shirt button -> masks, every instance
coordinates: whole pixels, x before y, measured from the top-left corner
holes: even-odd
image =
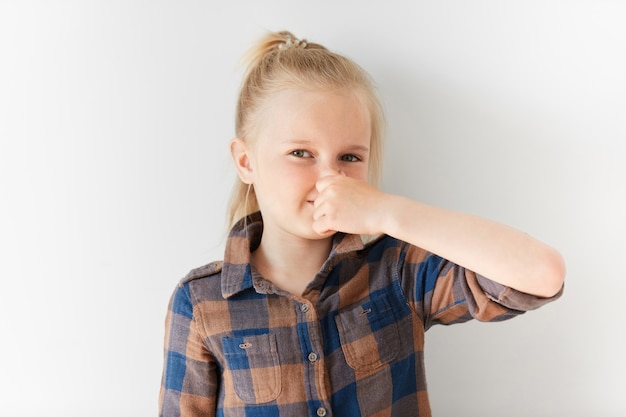
[[[316,412],[317,415],[321,417],[322,417],[326,416],[327,412],[325,408],[321,407],[319,407]]]
[[[309,311],[309,305],[307,304],[301,304],[300,308],[301,312],[305,313]]]
[[[308,360],[311,362],[315,362],[318,358],[318,355],[314,352],[310,352],[308,356]]]

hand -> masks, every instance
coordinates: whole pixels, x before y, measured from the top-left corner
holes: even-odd
[[[316,187],[319,193],[314,203],[314,216],[313,228],[315,232],[323,236],[329,236],[338,231],[353,234],[375,234],[380,233],[385,211],[383,206],[386,194],[377,189],[365,181],[356,179],[342,175],[333,175],[321,178],[317,183]]]

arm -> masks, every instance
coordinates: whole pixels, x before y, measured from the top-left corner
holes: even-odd
[[[176,416],[187,417],[216,416],[216,393],[218,385],[218,377],[214,358],[206,348],[203,339],[193,315],[193,307],[187,286],[179,286],[172,296],[166,319],[164,368],[159,399],[159,417]]]
[[[339,175],[325,177],[319,180],[317,186],[319,195],[315,202],[314,229],[323,236],[337,231],[360,234],[373,234],[384,233],[429,251],[501,284],[522,292],[542,297],[551,297],[561,289],[564,280],[565,268],[561,255],[554,249],[522,232],[499,223],[472,215],[430,206],[404,197],[384,193],[365,182]]]

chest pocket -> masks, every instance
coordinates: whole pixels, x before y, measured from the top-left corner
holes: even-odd
[[[275,400],[281,392],[281,376],[276,339],[274,334],[265,334],[222,339],[222,345],[228,368],[232,376],[232,386],[239,399],[248,404],[259,404]],[[226,384],[226,394],[227,396],[230,384]]]
[[[398,356],[402,342],[399,326],[399,320],[407,320],[407,311],[411,312],[407,305],[386,294],[382,294],[360,305],[339,312],[335,319],[339,334],[342,349],[347,362],[350,367],[358,371],[372,371],[394,361]]]

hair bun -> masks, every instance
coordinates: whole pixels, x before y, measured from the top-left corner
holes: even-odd
[[[284,36],[284,41],[278,44],[278,48],[282,50],[293,48],[298,48],[305,49],[308,44],[305,39],[299,39],[294,36],[288,32],[280,32],[280,34]]]

